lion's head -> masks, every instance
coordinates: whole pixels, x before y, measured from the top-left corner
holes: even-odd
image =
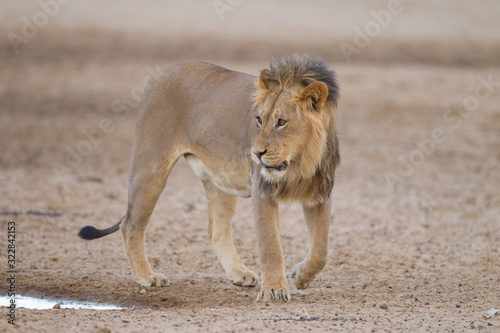
[[[336,125],[336,110],[339,91],[335,73],[327,69],[325,60],[308,56],[287,55],[271,61],[270,68],[262,71],[256,85],[256,91],[254,95],[255,115],[255,124],[258,134],[252,146],[252,158],[257,164],[261,164],[261,187],[272,192],[272,197],[277,200],[297,200],[312,205],[322,202],[328,198],[333,186],[335,168],[339,162],[338,142],[335,129]]]

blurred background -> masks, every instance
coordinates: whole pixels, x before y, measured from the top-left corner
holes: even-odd
[[[486,75],[500,63],[500,4],[496,1],[315,1],[305,3],[301,1],[150,1],[143,3],[132,1],[90,1],[47,0],[43,1],[0,1],[0,30],[2,34],[0,53],[0,114],[2,118],[2,137],[5,142],[0,162],[1,167],[40,166],[51,161],[61,162],[67,152],[60,141],[78,143],[82,126],[95,126],[88,119],[108,114],[114,101],[126,99],[125,95],[134,95],[127,108],[130,112],[102,144],[109,145],[121,135],[129,135],[134,118],[133,112],[141,93],[141,87],[152,71],[157,72],[171,64],[190,61],[206,61],[253,74],[266,67],[271,57],[289,52],[310,53],[325,58],[338,73],[343,87],[341,110],[343,120],[359,112],[373,116],[375,104],[389,104],[409,99],[391,88],[403,89],[399,81],[407,80],[413,97],[442,113],[446,107],[461,101],[471,90],[452,90],[471,81],[472,86],[479,75]],[[383,108],[391,115],[404,113],[402,108]],[[12,142],[12,137],[21,131],[24,136]],[[100,163],[84,158],[81,164]],[[91,153],[98,153],[104,148],[94,147]],[[440,76],[423,77],[432,74]]]
[[[107,261],[108,267],[95,275],[96,281],[104,281],[109,270],[126,285],[131,281],[126,261],[111,263],[100,251],[124,261],[118,236],[111,247],[108,242],[76,243],[76,230],[89,223],[105,228],[124,214],[127,201],[128,168],[134,132],[136,108],[145,85],[157,73],[171,64],[190,61],[204,61],[256,75],[267,66],[271,57],[289,52],[308,53],[323,57],[337,73],[341,87],[339,110],[342,164],[338,170],[334,198],[330,261],[322,277],[339,289],[373,279],[373,268],[381,280],[400,277],[418,267],[422,278],[430,282],[419,298],[447,278],[456,286],[461,281],[475,281],[475,292],[488,302],[498,300],[499,285],[488,278],[498,277],[500,230],[500,3],[495,0],[307,1],[287,0],[141,1],[55,0],[27,1],[0,0],[0,215],[28,222],[24,228],[25,276],[47,275],[46,286],[74,279],[57,268],[70,267],[80,272]],[[183,160],[174,170],[153,218],[148,248],[170,257],[158,255],[156,265],[165,270],[173,262],[189,259],[193,266],[203,261],[195,253],[211,254],[206,237],[206,209],[203,189]],[[302,259],[307,247],[300,207],[292,206],[281,210],[287,270]],[[252,269],[258,270],[250,201],[240,200],[235,220],[235,241]],[[212,256],[213,266],[204,266],[204,274],[223,274]],[[182,232],[201,242],[193,244],[177,237]],[[81,262],[80,252],[92,253],[93,262]],[[56,212],[63,217],[39,216],[28,212]],[[48,239],[44,243],[29,240],[42,235]],[[184,266],[174,279],[191,270]],[[51,262],[62,250],[66,257]],[[190,287],[198,294],[203,284]],[[465,294],[449,290],[451,297]],[[54,227],[62,233],[53,235]]]

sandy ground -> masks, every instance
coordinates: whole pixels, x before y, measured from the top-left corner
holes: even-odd
[[[24,42],[14,48],[8,37],[9,31],[21,36],[26,20],[43,19],[38,1],[14,2],[0,1],[0,219],[2,227],[0,294],[7,295],[7,221],[16,221],[16,290],[24,295],[96,301],[122,305],[131,309],[104,311],[56,309],[48,310],[17,309],[16,326],[8,325],[5,307],[1,309],[0,332],[34,332],[293,331],[455,331],[500,332],[500,316],[485,320],[481,314],[492,307],[500,308],[500,39],[500,4],[496,1],[402,1],[402,10],[348,61],[339,47],[342,42],[355,45],[356,28],[363,29],[374,21],[371,11],[389,10],[387,1],[333,3],[325,0],[312,3],[246,1],[219,16],[212,2],[149,2],[147,6],[131,1],[75,1],[62,5]],[[255,303],[257,288],[237,288],[228,281],[207,240],[207,210],[203,187],[184,161],[177,163],[148,227],[147,248],[154,269],[167,274],[173,284],[166,288],[142,288],[133,283],[119,233],[90,243],[75,236],[82,225],[109,226],[123,216],[127,202],[128,169],[138,98],[150,74],[171,64],[192,60],[203,60],[254,74],[266,67],[270,56],[288,51],[309,52],[325,57],[338,74],[342,89],[340,120],[342,164],[337,173],[327,266],[306,291],[293,291],[291,304]],[[300,207],[287,204],[280,209],[281,235],[287,273],[306,255],[308,242]],[[234,239],[241,258],[250,269],[260,273],[250,200],[239,200],[234,222]],[[91,142],[84,133],[94,132],[104,118],[112,121],[112,130]],[[124,107],[124,113],[111,112],[118,103]],[[88,148],[78,159],[70,152]]]

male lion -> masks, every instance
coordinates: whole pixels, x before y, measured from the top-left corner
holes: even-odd
[[[270,69],[261,70],[259,78],[206,63],[189,63],[170,67],[153,80],[146,89],[140,105],[131,162],[128,209],[126,215],[112,227],[102,230],[87,226],[78,233],[83,239],[93,239],[104,236],[121,229],[127,255],[137,282],[145,286],[164,286],[170,283],[165,275],[153,272],[147,258],[144,243],[145,230],[156,203],[165,185],[170,171],[179,158],[184,156],[198,177],[202,180],[206,193],[209,211],[208,237],[230,281],[239,286],[255,286],[258,280],[256,274],[246,268],[237,255],[232,239],[231,224],[237,197],[252,197],[261,265],[261,288],[256,301],[290,300],[290,290],[285,276],[282,250],[279,239],[278,216],[278,203],[284,201],[297,201],[302,203],[310,240],[307,257],[294,268],[290,278],[298,289],[305,289],[326,263],[331,201],[330,196],[334,183],[334,174],[340,158],[336,130],[336,110],[339,91],[335,73],[328,70],[324,60],[307,55],[287,55],[270,61]]]

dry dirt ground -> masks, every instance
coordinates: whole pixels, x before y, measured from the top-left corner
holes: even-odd
[[[41,5],[35,1],[0,1],[0,185],[1,254],[0,294],[7,295],[7,221],[16,221],[16,291],[24,295],[106,302],[131,308],[124,310],[16,310],[16,327],[7,323],[7,308],[1,308],[0,332],[110,332],[355,331],[363,332],[470,331],[500,332],[500,316],[485,320],[482,315],[488,308],[500,308],[500,3],[496,1],[405,1],[377,31],[373,11],[390,10],[388,1],[312,2],[234,2],[219,16],[212,1],[179,2],[75,1],[48,9],[45,22]],[[291,303],[254,303],[257,289],[235,287],[227,280],[207,241],[207,210],[203,187],[184,161],[179,162],[170,177],[147,230],[147,250],[154,269],[167,274],[173,284],[166,288],[138,287],[133,281],[119,233],[89,243],[75,236],[82,226],[89,224],[104,228],[119,220],[126,210],[128,170],[138,97],[153,72],[179,62],[202,60],[254,74],[266,67],[271,56],[289,51],[311,53],[325,57],[338,74],[342,89],[340,116],[341,163],[334,192],[328,264],[306,291],[293,291]],[[300,206],[287,204],[280,209],[281,236],[287,273],[306,255],[308,242]],[[241,199],[234,220],[234,240],[246,266],[259,273],[258,254],[250,201]],[[372,36],[348,59],[342,54],[340,43],[355,45],[357,31],[373,26]],[[111,130],[99,135],[97,129],[104,118],[111,122]],[[24,38],[13,46],[8,37],[9,31]],[[39,26],[30,34],[27,21]]]

